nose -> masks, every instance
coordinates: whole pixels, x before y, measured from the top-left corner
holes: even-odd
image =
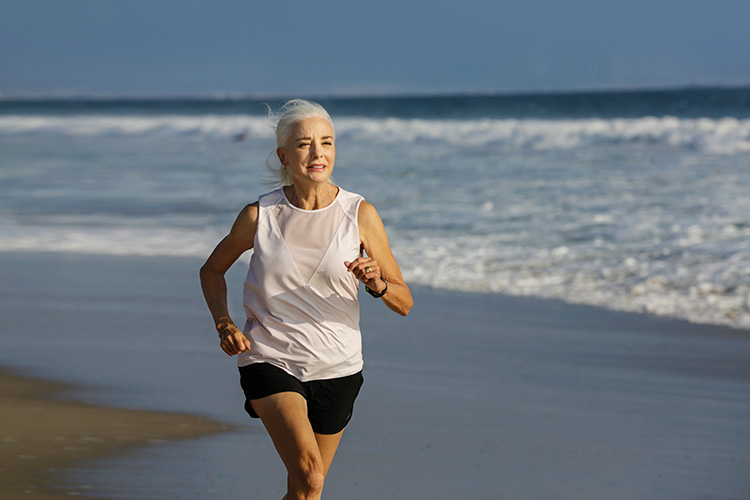
[[[310,153],[312,157],[316,158],[322,155],[320,151],[319,145],[314,141],[311,144],[310,149]]]

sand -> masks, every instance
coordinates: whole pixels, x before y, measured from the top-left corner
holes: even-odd
[[[227,430],[227,426],[201,418],[181,414],[123,410],[55,399],[53,395],[66,387],[61,384],[26,378],[0,372],[0,472],[0,498],[15,499],[53,500],[87,493],[83,491],[67,488],[59,476],[58,471],[79,461],[110,455],[116,452],[150,443],[161,443],[166,441],[193,438]]]
[[[361,295],[365,358],[365,383],[326,484],[325,499],[657,499],[748,498],[750,490],[750,332],[537,299],[442,291],[414,286],[415,307],[408,318],[397,317],[369,296]],[[244,414],[234,361],[220,353],[198,286],[196,259],[90,257],[33,254],[0,256],[0,362],[21,373],[74,383],[79,388],[62,394],[66,399],[113,407],[197,415],[231,427],[227,432],[140,447],[86,461],[53,474],[55,486],[107,497],[137,499],[196,499],[279,498],[283,495],[284,470],[262,426]],[[230,271],[231,311],[240,320],[242,265]],[[107,442],[116,442],[120,431],[111,429]],[[33,338],[18,337],[17,331],[36,332]],[[53,427],[55,421],[49,416],[39,425]],[[91,437],[89,425],[75,431]],[[62,466],[35,467],[39,471]]]

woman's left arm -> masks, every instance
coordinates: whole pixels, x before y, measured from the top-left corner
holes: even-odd
[[[408,314],[414,302],[409,288],[405,283],[402,273],[390,249],[386,232],[381,219],[374,206],[363,200],[359,208],[358,221],[361,244],[367,256],[360,257],[351,262],[344,262],[349,271],[354,273],[356,277],[370,289],[377,293],[387,290],[381,298],[390,309],[404,316]]]

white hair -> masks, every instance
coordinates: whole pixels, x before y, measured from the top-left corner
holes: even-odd
[[[330,115],[320,104],[302,99],[294,99],[284,103],[280,109],[281,115],[277,120],[269,106],[269,116],[274,123],[277,147],[284,147],[289,137],[293,125],[308,118],[322,118],[328,121],[333,131],[333,124]],[[292,185],[292,177],[288,170],[282,165],[275,150],[266,158],[266,163],[269,173],[265,178],[265,184],[276,187]]]

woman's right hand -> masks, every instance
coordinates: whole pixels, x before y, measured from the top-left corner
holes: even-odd
[[[250,342],[236,325],[227,325],[221,329],[219,333],[220,341],[220,345],[223,351],[229,356],[233,356],[250,350],[251,346]]]

